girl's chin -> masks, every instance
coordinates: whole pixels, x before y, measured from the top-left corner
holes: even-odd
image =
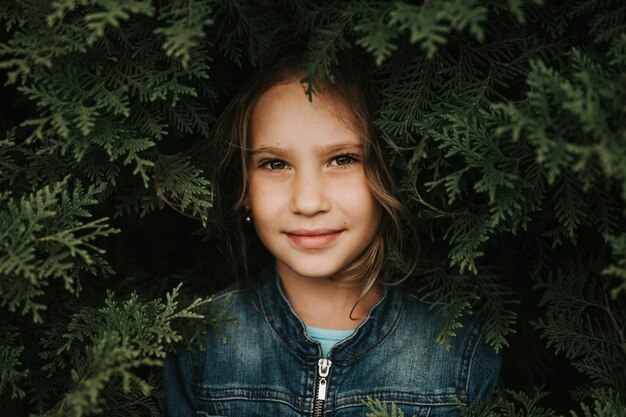
[[[288,278],[296,278],[310,280],[328,280],[344,269],[341,267],[319,269],[319,263],[310,265],[293,265],[291,266],[277,262],[277,268],[280,276],[284,278],[288,275]]]

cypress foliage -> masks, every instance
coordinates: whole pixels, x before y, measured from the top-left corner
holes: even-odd
[[[200,167],[184,153],[194,143],[211,140],[211,128],[243,75],[271,60],[283,48],[304,44],[310,96],[314,99],[316,77],[329,78],[331,65],[343,63],[347,53],[362,53],[375,82],[381,103],[375,117],[400,182],[400,196],[410,207],[421,231],[421,262],[411,285],[448,322],[438,339],[444,345],[452,343],[461,316],[472,313],[484,321],[488,343],[505,356],[500,390],[492,402],[461,410],[463,416],[626,416],[626,211],[626,7],[620,0],[579,0],[563,3],[534,0],[340,1],[154,0],[20,0],[0,2],[0,68],[5,84],[0,137],[0,415],[92,416],[158,415],[160,396],[159,368],[167,351],[177,342],[196,343],[204,327],[230,325],[209,294],[229,282],[221,252],[211,246],[211,186]],[[372,400],[367,403],[370,416],[404,416],[400,406]]]

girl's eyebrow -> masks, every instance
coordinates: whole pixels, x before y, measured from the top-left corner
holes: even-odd
[[[352,152],[362,151],[363,147],[363,144],[344,143],[329,145],[320,147],[321,154],[325,155],[332,154],[339,152],[353,151]],[[293,156],[293,151],[277,147],[268,146],[256,149],[251,149],[249,152],[250,157],[254,157],[260,154],[269,154],[281,157],[288,157]]]
[[[338,144],[321,147],[322,154],[334,154],[334,153],[351,151],[353,152],[362,151],[363,147],[363,144],[345,143],[341,143],[343,144]]]
[[[268,146],[269,147],[264,147],[256,149],[251,149],[249,152],[249,156],[252,157],[262,154],[269,154],[274,155],[280,157],[289,157],[294,153],[292,152],[281,148]]]

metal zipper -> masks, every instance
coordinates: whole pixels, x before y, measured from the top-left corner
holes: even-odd
[[[327,378],[329,374],[332,365],[332,361],[326,358],[322,358],[318,360],[318,373],[317,384],[314,408],[314,417],[322,417],[323,413],[323,406],[326,398],[327,386],[328,382]]]

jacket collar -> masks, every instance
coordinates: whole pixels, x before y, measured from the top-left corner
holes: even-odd
[[[272,330],[291,352],[305,361],[314,361],[322,356],[318,345],[306,335],[304,324],[292,308],[282,288],[278,274],[273,266],[262,273],[258,290],[263,313]],[[357,360],[387,339],[398,323],[403,306],[404,300],[400,287],[387,287],[383,295],[376,305],[372,307],[364,321],[359,325],[351,336],[331,349],[330,359],[338,363],[346,364]]]

